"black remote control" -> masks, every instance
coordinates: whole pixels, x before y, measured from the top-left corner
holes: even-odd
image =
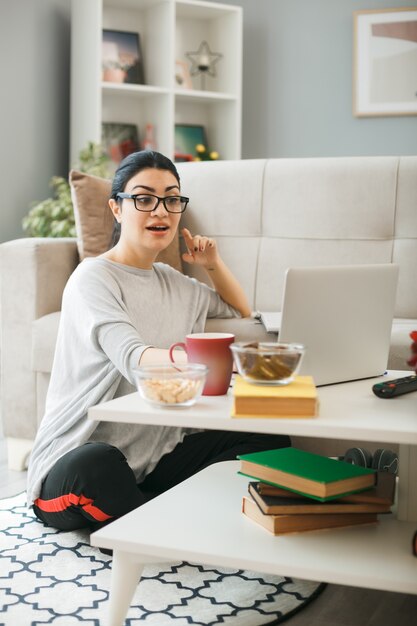
[[[373,393],[381,398],[391,398],[414,391],[417,391],[417,374],[408,376],[385,382],[374,384],[372,388]]]

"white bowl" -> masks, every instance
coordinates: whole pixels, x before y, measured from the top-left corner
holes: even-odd
[[[193,405],[201,395],[206,380],[208,369],[205,365],[198,364],[141,366],[135,369],[135,376],[138,389],[141,395],[145,400],[154,405],[166,407],[185,407]]]

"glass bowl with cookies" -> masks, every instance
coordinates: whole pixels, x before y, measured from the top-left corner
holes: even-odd
[[[192,364],[187,364],[140,366],[136,368],[134,373],[137,387],[142,398],[151,404],[163,407],[183,407],[192,406],[201,395],[207,377],[208,369],[204,364]]]

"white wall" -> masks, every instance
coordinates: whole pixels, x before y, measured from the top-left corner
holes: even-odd
[[[244,30],[243,79],[243,123],[242,152],[244,158],[363,155],[404,155],[417,154],[417,116],[372,118],[355,118],[352,114],[352,66],[353,10],[417,6],[416,0],[225,0],[225,2],[243,7]],[[415,88],[417,93],[417,66]]]
[[[68,171],[69,68],[70,22],[70,0],[0,0],[0,204],[0,242],[23,236],[21,221],[30,208],[30,202],[43,200],[50,195],[49,182],[51,176],[57,174],[66,175]]]
[[[415,6],[417,0],[224,0],[244,8],[243,158],[356,155],[397,155],[417,154],[417,117],[353,118],[351,108],[352,79],[352,14],[354,10],[386,7]],[[53,174],[66,175],[68,171],[70,0],[0,0],[0,242],[22,236],[21,220],[34,200],[42,200],[50,195],[48,184]]]

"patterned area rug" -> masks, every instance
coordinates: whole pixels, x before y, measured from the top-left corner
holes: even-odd
[[[106,622],[111,568],[111,558],[90,545],[87,531],[61,532],[43,525],[25,505],[25,493],[0,501],[0,626],[41,626],[45,624],[56,626],[100,626]],[[265,575],[249,571],[225,569],[180,562],[147,566],[133,599],[126,622],[127,626],[143,624],[147,626],[183,626],[195,625],[254,626],[279,624],[305,606],[323,590],[325,584],[277,576]]]

